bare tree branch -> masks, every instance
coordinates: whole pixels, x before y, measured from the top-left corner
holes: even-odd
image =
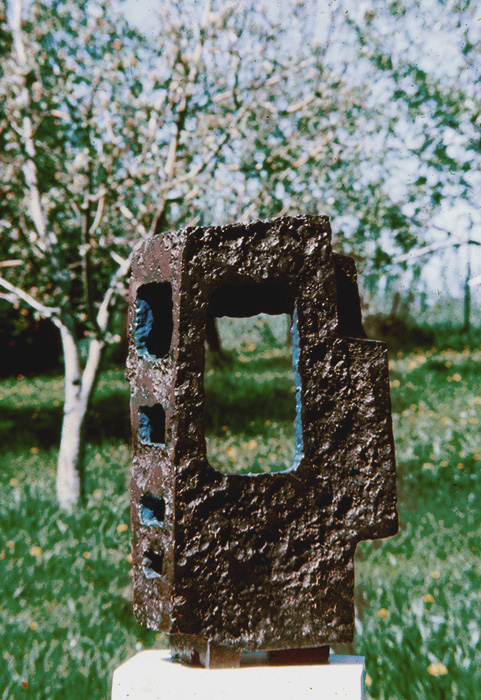
[[[56,238],[54,233],[47,230],[47,224],[41,201],[38,185],[38,180],[35,145],[33,137],[33,130],[31,118],[25,113],[23,117],[20,135],[26,154],[26,160],[22,167],[29,194],[29,211],[38,236],[52,246],[56,244]],[[23,76],[22,98],[27,109],[30,103],[30,97],[26,82],[26,77],[28,70],[28,62],[23,39],[22,22],[22,0],[12,0],[11,27],[14,45],[14,53],[17,59],[17,65]]]
[[[23,301],[36,310],[45,318],[50,318],[59,320],[60,309],[57,307],[49,307],[43,304],[36,299],[29,293],[14,285],[2,277],[0,277],[0,286],[7,290],[11,294],[15,295],[18,299]]]
[[[416,249],[392,258],[391,264],[395,264],[413,260],[436,251],[439,250],[451,247],[457,247],[468,244],[477,245],[481,245],[480,241],[473,239],[465,238],[467,239],[453,239],[436,243]]]
[[[185,125],[190,100],[199,75],[203,47],[205,34],[211,10],[211,0],[207,0],[199,32],[199,37],[194,51],[187,68],[186,85],[178,106],[177,115],[174,134],[170,143],[165,169],[167,180],[163,189],[163,194],[160,198],[150,229],[150,234],[159,233],[160,231],[168,202],[168,194],[171,188],[174,177],[180,137]],[[186,66],[184,57],[179,53],[179,59],[180,63]]]
[[[7,267],[12,267],[19,266],[24,264],[23,261],[19,260],[7,260],[5,261],[0,261],[0,268]]]
[[[141,239],[132,249],[128,257],[123,259],[118,256],[116,260],[120,265],[112,277],[108,288],[99,307],[97,315],[97,324],[99,329],[102,333],[106,332],[110,318],[110,305],[114,296],[118,290],[118,287],[121,282],[129,273],[133,258],[143,241]]]

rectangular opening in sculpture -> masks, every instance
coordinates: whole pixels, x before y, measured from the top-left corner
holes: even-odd
[[[253,474],[285,472],[297,467],[302,455],[302,443],[300,439],[300,378],[295,374],[296,342],[293,336],[294,305],[289,292],[280,287],[272,285],[246,285],[241,287],[223,287],[213,295],[209,311],[216,324],[220,345],[220,352],[207,352],[207,363],[205,377],[205,409],[207,456],[210,465],[218,471],[230,474]]]
[[[142,525],[149,527],[160,527],[164,525],[165,513],[165,501],[163,497],[154,496],[148,493],[146,493],[141,496],[139,514]]]
[[[156,552],[150,549],[146,552],[145,552],[143,564],[145,574],[147,578],[157,578],[162,575],[164,555],[163,551],[159,552]]]
[[[144,444],[152,444],[161,445],[165,444],[165,409],[159,404],[152,406],[143,406],[139,408],[138,417],[138,429],[140,440]]]
[[[140,286],[137,292],[135,311],[135,318],[134,337],[136,348],[140,355],[145,355],[155,359],[162,359],[168,355],[171,346],[173,327],[173,313],[172,290],[169,282],[150,283]]]

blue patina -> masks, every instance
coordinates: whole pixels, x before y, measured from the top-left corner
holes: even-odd
[[[297,307],[294,305],[294,310],[291,330],[293,341],[293,366],[295,378],[296,396],[295,441],[295,454],[292,469],[296,469],[299,465],[304,456],[303,449],[302,420],[302,406],[301,399],[302,389],[301,378],[298,367],[300,351],[299,343],[298,322]]]
[[[145,558],[143,564],[143,569],[145,577],[149,579],[153,579],[160,578],[161,574],[156,571],[153,570],[150,565],[151,563],[149,559]]]
[[[145,299],[138,298],[136,304],[136,308],[134,336],[136,347],[140,355],[146,356],[150,355],[147,348],[148,340],[153,328],[154,320],[154,315],[150,305]]]
[[[139,511],[140,520],[142,524],[147,527],[153,527],[162,525],[162,523],[157,520],[152,509],[145,505],[141,505]]]
[[[152,550],[148,550],[145,554],[143,561],[143,567],[145,575],[147,578],[151,579],[160,577],[162,575],[164,555],[163,552],[158,553]]]
[[[146,411],[142,409],[139,409],[138,418],[138,427],[140,439],[142,443],[147,444],[152,444],[151,435],[152,437],[152,426],[150,417]]]
[[[164,525],[165,513],[165,502],[164,498],[155,496],[148,494],[144,494],[141,498],[140,502],[139,515],[141,523],[147,527],[160,527]]]

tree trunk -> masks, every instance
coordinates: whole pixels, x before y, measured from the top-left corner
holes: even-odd
[[[206,339],[209,350],[213,353],[215,362],[220,362],[224,359],[224,355],[221,344],[215,317],[208,314],[206,321]]]
[[[80,459],[83,427],[89,403],[96,379],[102,350],[104,343],[96,338],[90,341],[88,357],[83,372],[80,367],[79,354],[75,338],[72,333],[63,323],[60,327],[64,357],[65,377],[65,398],[61,438],[57,467],[57,479],[56,488],[59,505],[63,510],[71,511],[78,502],[81,492]]]
[[[470,247],[468,243],[466,252],[467,258],[466,275],[465,279],[464,292],[464,316],[463,331],[469,335],[471,330],[471,286],[470,288],[471,270]]]
[[[81,483],[80,482],[79,461],[82,430],[87,408],[80,395],[69,402],[69,406],[65,403],[57,468],[57,496],[60,507],[70,512],[79,500]],[[70,391],[75,388],[70,386]]]

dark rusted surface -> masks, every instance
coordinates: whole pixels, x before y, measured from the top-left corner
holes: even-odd
[[[134,565],[134,612],[141,624],[168,631],[180,656],[205,657],[210,647],[214,654],[243,651],[301,649],[351,641],[354,630],[354,551],[359,540],[387,537],[397,531],[394,455],[386,347],[381,343],[364,339],[354,261],[332,253],[328,218],[307,216],[223,227],[198,228],[160,235],[146,242],[134,262],[130,294],[128,377],[132,388],[131,412],[134,446],[131,495]],[[301,379],[303,457],[297,469],[280,474],[224,475],[208,466],[203,417],[206,320],[211,316],[293,312],[297,310],[300,354],[298,368]],[[164,309],[155,309],[156,289]]]
[[[269,652],[269,665],[274,666],[299,665],[314,665],[327,663],[329,659],[330,650],[329,646],[323,646],[321,647],[294,649],[274,650]]]

